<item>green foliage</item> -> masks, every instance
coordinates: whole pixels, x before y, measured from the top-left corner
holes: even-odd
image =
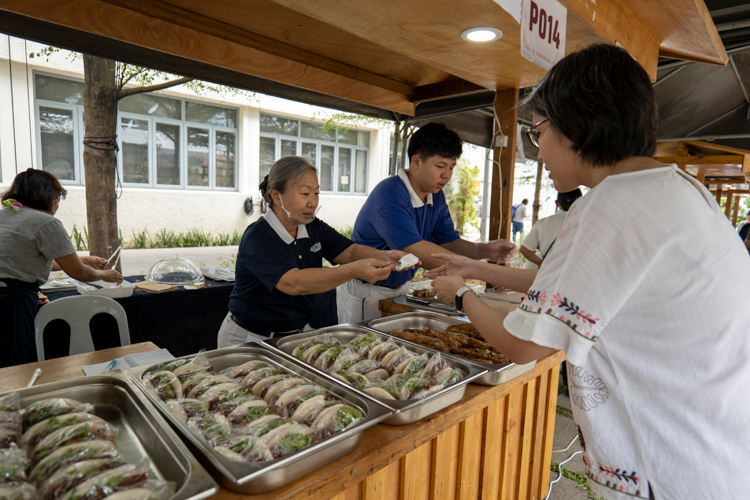
[[[460,234],[464,234],[468,230],[467,225],[474,228],[479,229],[479,220],[476,212],[475,199],[480,194],[479,167],[469,165],[467,161],[463,159],[458,162],[454,170],[453,175],[448,187],[448,192],[446,196],[450,212],[456,229]]]
[[[142,249],[146,248],[149,242],[149,238],[147,229],[138,232],[134,231],[132,233],[132,238],[130,243],[133,248],[138,249]]]
[[[220,266],[227,266],[235,268],[236,264],[237,256],[236,254],[230,254],[230,256],[228,259],[220,258],[219,262]]]
[[[573,415],[571,411],[566,408],[559,405],[556,408],[556,412],[557,414],[568,418],[573,419]]]
[[[75,224],[74,224],[72,232],[70,238],[76,248],[77,251],[88,250],[88,246],[89,240],[87,230],[85,226],[82,233],[78,230]]]
[[[353,128],[374,124],[390,125],[391,121],[363,115],[340,112],[329,115],[325,113],[314,111],[310,121],[319,120],[323,120],[323,126],[322,131],[325,133],[335,131],[347,131]]]
[[[350,239],[351,239],[353,232],[353,226],[349,226],[342,229],[337,229],[337,232],[342,235]]]

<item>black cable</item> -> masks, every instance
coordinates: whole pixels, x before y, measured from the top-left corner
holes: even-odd
[[[27,102],[29,113],[29,137],[30,147],[31,167],[34,168],[34,151],[32,137],[33,137],[32,124],[32,118],[31,118],[34,114],[32,110],[30,99],[30,84],[29,79],[28,56],[27,41],[28,40],[24,39],[24,47],[26,70],[27,92]]]
[[[13,87],[12,68],[11,38],[7,34],[8,42],[9,64],[10,87],[11,95],[11,108],[12,118],[13,138],[15,165],[16,174],[18,174],[17,144],[15,129],[14,97]]]

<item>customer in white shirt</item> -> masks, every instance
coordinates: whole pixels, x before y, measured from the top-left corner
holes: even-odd
[[[540,220],[534,225],[519,248],[519,252],[528,260],[524,263],[523,269],[538,269],[547,254],[551,251],[559,232],[562,228],[568,211],[573,202],[582,196],[581,190],[577,187],[575,190],[565,193],[559,193],[556,202],[557,212],[551,216]]]
[[[524,231],[524,219],[530,217],[527,210],[528,206],[528,199],[523,199],[521,203],[513,207],[511,220],[512,224],[512,239],[514,242],[516,238],[516,234],[520,233],[523,237]]]
[[[593,494],[612,500],[653,499],[664,500],[749,498],[750,428],[750,315],[744,313],[750,290],[750,281],[736,277],[750,275],[750,259],[725,215],[705,186],[673,165],[666,166],[653,159],[656,147],[657,112],[653,87],[647,74],[627,52],[612,45],[593,45],[558,62],[524,103],[533,112],[533,125],[530,135],[558,191],[568,191],[582,184],[592,189],[572,206],[554,247],[539,271],[491,266],[462,257],[451,257],[447,265],[432,271],[434,289],[442,301],[456,300],[486,340],[516,363],[525,363],[557,349],[566,351],[572,408],[584,455],[585,473]],[[519,308],[492,309],[464,287],[463,278],[478,276],[486,281],[528,291]]]

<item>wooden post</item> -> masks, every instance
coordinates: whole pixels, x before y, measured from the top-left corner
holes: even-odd
[[[739,208],[740,196],[735,194],[734,199],[733,214],[732,219],[732,223],[734,227],[737,227],[738,217]]]
[[[716,200],[719,205],[721,204],[721,200],[723,195],[722,187],[723,189],[723,184],[719,183],[717,186],[716,193]]]
[[[733,196],[731,191],[727,191],[726,195],[726,199],[725,214],[729,220],[730,216],[731,208],[732,204]]]
[[[513,203],[514,172],[518,113],[517,109],[519,94],[519,88],[509,88],[497,90],[495,101],[495,112],[501,126],[500,131],[495,131],[495,138],[502,134],[508,137],[507,147],[500,148],[493,144],[493,169],[490,214],[490,241],[499,238],[510,239],[511,231],[511,211]]]
[[[532,225],[536,224],[539,218],[539,212],[541,204],[540,201],[540,197],[542,181],[543,173],[543,167],[544,163],[538,160],[537,174],[536,179],[535,190],[535,194],[533,206]]]

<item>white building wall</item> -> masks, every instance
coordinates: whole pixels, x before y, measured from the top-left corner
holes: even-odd
[[[152,234],[164,228],[177,232],[197,228],[214,233],[240,231],[260,216],[259,157],[260,113],[267,113],[305,120],[323,120],[337,111],[259,94],[253,99],[243,96],[226,96],[212,95],[199,97],[183,87],[175,87],[159,93],[178,98],[185,98],[239,108],[239,136],[237,156],[238,188],[236,192],[124,187],[118,203],[118,222],[127,241],[133,232],[148,229]],[[39,165],[34,98],[34,71],[83,80],[83,58],[71,60],[65,51],[46,58],[29,58],[27,54],[39,52],[45,45],[0,36],[0,192],[5,191],[17,172]],[[367,192],[371,191],[388,173],[392,126],[376,122],[357,129],[370,131]],[[322,193],[319,217],[338,230],[351,227],[368,196],[362,194],[343,195]],[[85,186],[65,184],[68,194],[57,215],[70,232],[75,224],[79,231],[86,225]],[[466,144],[463,157],[480,168],[480,179],[483,179],[486,149]],[[514,198],[533,197],[533,186],[516,185]],[[252,198],[255,210],[253,216],[247,216],[243,209],[246,198]],[[8,40],[13,62],[8,64]],[[542,212],[548,216],[555,208],[550,211],[546,205]],[[12,99],[10,74],[12,70]]]

